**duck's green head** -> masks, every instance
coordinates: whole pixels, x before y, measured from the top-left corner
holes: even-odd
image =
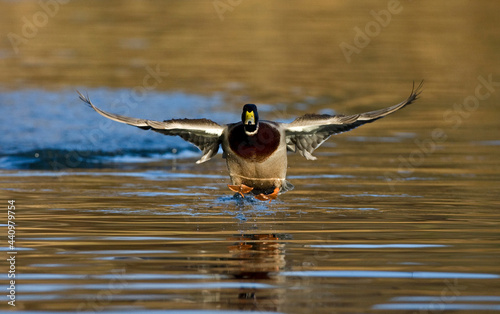
[[[256,105],[252,104],[247,104],[243,106],[242,118],[242,122],[244,126],[245,133],[250,136],[257,134],[259,119]]]

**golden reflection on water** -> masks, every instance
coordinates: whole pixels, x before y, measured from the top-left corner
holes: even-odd
[[[356,27],[365,27],[373,18],[369,11],[387,9],[388,1],[345,2],[327,1],[281,3],[265,1],[243,1],[221,19],[211,1],[69,1],[15,52],[8,37],[0,41],[1,89],[124,88],[142,87],[149,67],[166,73],[154,90],[209,94],[223,92],[226,102],[220,107],[233,111],[245,102],[286,106],[282,111],[269,112],[270,118],[287,119],[303,113],[328,108],[347,113],[366,111],[397,102],[408,94],[413,80],[426,79],[424,93],[417,103],[394,116],[331,140],[316,152],[320,160],[314,163],[290,155],[289,177],[297,189],[281,196],[274,204],[238,203],[228,195],[225,165],[219,157],[205,165],[193,165],[191,160],[179,160],[176,169],[170,162],[134,165],[129,170],[103,169],[70,169],[61,172],[0,171],[0,188],[5,199],[16,199],[18,231],[19,309],[55,311],[130,309],[140,311],[151,309],[255,310],[294,313],[366,312],[391,305],[403,306],[403,310],[428,312],[477,305],[498,311],[499,213],[498,113],[497,85],[475,106],[464,106],[464,100],[474,94],[483,77],[499,81],[497,4],[493,2],[402,2],[403,10],[348,63],[339,47],[342,42],[353,43]],[[0,25],[5,34],[22,32],[24,23],[41,9],[38,1],[0,1]],[[162,181],[147,177],[150,169],[162,169]],[[435,129],[445,132],[445,140],[430,142]],[[183,172],[193,176],[173,176]]]
[[[386,97],[415,80],[425,79],[432,83],[426,87],[426,93],[441,92],[445,88],[451,92],[460,92],[465,84],[473,82],[479,73],[489,74],[496,63],[495,53],[498,43],[490,38],[495,35],[496,27],[492,27],[496,3],[484,1],[477,5],[462,3],[402,2],[402,12],[392,16],[390,24],[381,30],[359,54],[353,54],[349,64],[339,46],[344,42],[354,45],[355,27],[362,29],[374,19],[369,11],[386,10],[388,1],[370,1],[363,4],[329,1],[316,1],[313,6],[297,3],[286,5],[265,1],[243,2],[232,11],[226,12],[224,20],[220,20],[212,1],[194,1],[144,2],[128,1],[88,2],[72,1],[59,7],[56,15],[44,22],[33,37],[26,33],[26,25],[40,9],[38,1],[2,2],[2,30],[26,39],[22,44],[13,45],[9,39],[0,42],[4,62],[4,70],[0,75],[0,81],[8,86],[37,86],[41,83],[51,87],[70,86],[86,86],[133,87],[142,84],[146,66],[158,67],[170,75],[157,88],[161,90],[185,90],[191,92],[208,92],[232,90],[238,95],[248,95],[260,102],[294,100],[294,94],[312,96],[334,96],[340,100],[377,93]]]
[[[19,247],[24,249],[18,259],[19,272],[25,277],[19,285],[21,308],[33,310],[81,309],[98,311],[123,305],[130,308],[165,309],[236,309],[289,312],[312,312],[342,308],[349,312],[389,302],[396,297],[439,295],[447,287],[458,288],[462,296],[491,295],[498,279],[498,217],[494,196],[482,191],[474,180],[448,179],[446,174],[435,173],[431,181],[425,181],[426,173],[413,174],[419,179],[402,183],[394,194],[380,180],[378,172],[368,172],[364,160],[342,154],[337,159],[341,164],[358,163],[361,167],[344,167],[341,177],[334,179],[301,174],[303,162],[293,159],[299,165],[290,175],[297,189],[283,195],[273,204],[248,202],[240,203],[226,196],[225,179],[183,178],[178,176],[158,182],[147,177],[121,175],[89,170],[64,175],[48,172],[39,176],[11,176],[3,172],[1,188],[12,186],[9,197],[16,199],[19,212]],[[168,195],[169,191],[193,191],[189,186],[207,185],[206,196]],[[211,168],[215,172],[225,172],[223,160],[215,160]],[[404,274],[426,274],[423,278],[410,280]],[[317,165],[326,171],[329,160],[322,158]],[[314,277],[315,272],[326,272],[327,277]],[[367,276],[364,272],[375,272],[380,278]],[[493,278],[475,278],[475,274],[493,276]],[[447,277],[449,273],[472,278]],[[166,195],[155,195],[162,190]]]

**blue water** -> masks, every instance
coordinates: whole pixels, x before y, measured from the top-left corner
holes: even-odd
[[[111,167],[131,163],[138,163],[173,158],[189,158],[201,155],[197,148],[179,138],[166,136],[153,132],[143,130],[109,120],[99,115],[79,100],[75,90],[48,91],[44,90],[31,89],[27,90],[7,91],[0,94],[0,169],[35,169],[58,170],[69,168],[90,168]],[[221,124],[237,121],[239,108],[229,111],[223,111],[223,94],[214,94],[209,96],[191,95],[180,93],[171,93],[151,92],[141,99],[135,99],[128,89],[81,89],[79,91],[89,95],[94,104],[107,111],[142,118],[161,120],[176,118],[209,118]]]

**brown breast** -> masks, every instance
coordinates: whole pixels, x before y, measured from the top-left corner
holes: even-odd
[[[257,162],[261,162],[265,160],[278,148],[280,141],[280,133],[274,126],[264,122],[260,122],[257,134],[250,136],[247,135],[244,130],[243,124],[238,124],[231,129],[229,133],[229,142],[231,150],[239,156],[250,161]]]

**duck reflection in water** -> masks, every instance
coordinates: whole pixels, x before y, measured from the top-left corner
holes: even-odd
[[[237,241],[228,247],[228,249],[232,256],[234,263],[231,263],[225,271],[228,275],[240,280],[250,280],[255,282],[275,284],[278,277],[272,275],[284,270],[286,264],[285,255],[285,244],[283,240],[289,239],[291,235],[285,234],[242,234],[228,239]],[[246,288],[241,290],[236,301],[239,308],[243,310],[276,311],[285,298],[283,296],[286,290],[283,288],[259,289],[250,289]]]
[[[232,253],[232,257],[237,263],[235,269],[229,270],[229,273],[236,278],[241,279],[270,279],[269,274],[283,270],[286,263],[284,253],[284,243],[278,241],[285,239],[287,235],[273,234],[246,234],[233,238],[237,242],[227,248]]]

